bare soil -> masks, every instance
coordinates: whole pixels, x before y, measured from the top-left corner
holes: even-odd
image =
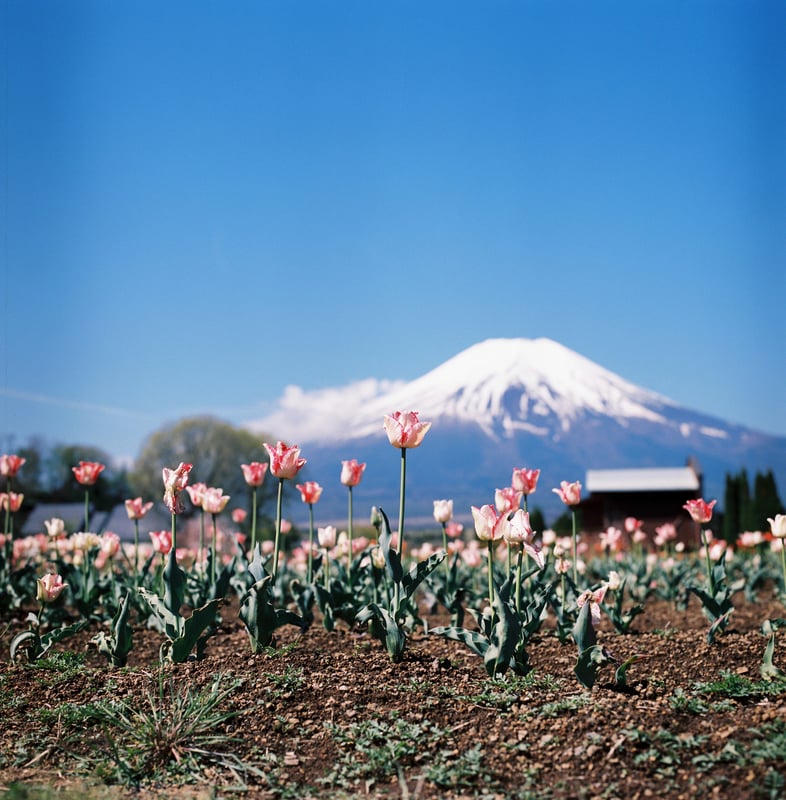
[[[786,796],[786,691],[766,692],[759,673],[766,641],[759,629],[765,619],[785,616],[782,605],[769,593],[754,605],[737,596],[729,629],[712,646],[705,641],[708,624],[696,600],[684,612],[652,599],[628,636],[616,635],[604,617],[598,638],[620,661],[636,654],[647,656],[629,669],[626,689],[613,684],[614,668],[605,667],[591,692],[575,679],[576,645],[560,642],[546,625],[530,646],[531,675],[490,680],[480,660],[459,643],[415,632],[401,663],[392,664],[381,644],[365,632],[342,625],[327,633],[318,620],[302,636],[295,627],[280,628],[276,648],[252,656],[245,630],[228,607],[220,630],[209,642],[204,660],[172,665],[158,664],[161,634],[137,628],[128,666],[113,670],[88,642],[95,631],[85,631],[53,649],[82,654],[82,665],[54,656],[37,665],[11,664],[7,657],[10,636],[24,627],[21,617],[0,624],[0,758],[0,792],[11,798],[52,796],[165,798],[251,797],[560,798],[733,797],[737,799]],[[123,699],[140,708],[158,694],[162,675],[165,692],[184,692],[210,686],[217,674],[227,688],[238,682],[220,707],[238,713],[216,727],[213,750],[232,754],[251,770],[218,765],[216,758],[203,757],[198,768],[189,767],[177,745],[133,781],[119,773],[113,753],[125,753],[123,733],[83,713],[91,704]],[[783,644],[779,642],[774,661],[784,667]],[[727,691],[737,677],[740,691]],[[446,621],[431,617],[432,626]]]

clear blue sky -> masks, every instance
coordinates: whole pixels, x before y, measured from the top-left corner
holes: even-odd
[[[36,432],[53,441],[96,444],[119,456],[135,456],[144,437],[164,422],[204,411],[238,423],[270,410],[288,383],[314,389],[367,377],[412,379],[487,337],[551,337],[629,379],[687,406],[786,436],[786,47],[786,5],[779,2],[646,2],[148,2],[1,0],[0,243],[0,451],[14,448]]]

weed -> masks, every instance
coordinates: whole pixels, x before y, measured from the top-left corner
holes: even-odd
[[[270,690],[271,697],[278,698],[293,693],[301,689],[305,681],[302,668],[287,665],[283,674],[269,673],[265,673],[264,676],[275,688]]]
[[[221,727],[238,712],[222,710],[222,702],[239,687],[240,683],[217,674],[209,687],[195,691],[188,687],[176,687],[173,680],[166,686],[160,676],[157,694],[149,691],[141,704],[139,700],[99,703],[101,717],[120,781],[136,785],[143,778],[176,766],[191,779],[209,764],[222,766],[237,776],[245,772],[259,773],[254,768],[242,763],[232,754],[220,751],[216,747],[230,743],[232,738],[221,732]]]
[[[556,718],[564,715],[571,714],[581,708],[587,706],[591,701],[590,694],[587,693],[580,695],[569,696],[557,701],[546,703],[528,715],[534,714],[540,717],[547,718]]]
[[[742,701],[747,700],[755,700],[763,697],[774,696],[786,693],[786,681],[782,680],[774,681],[754,681],[725,669],[720,673],[721,677],[719,681],[696,683],[693,688],[697,693],[704,694],[718,695]]]
[[[48,686],[55,686],[61,683],[71,680],[83,672],[85,659],[84,654],[65,651],[61,652],[53,652],[30,663],[30,668],[43,672],[40,678],[41,682]]]

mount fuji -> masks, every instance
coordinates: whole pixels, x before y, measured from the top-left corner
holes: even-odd
[[[781,486],[786,485],[786,438],[764,434],[678,405],[663,396],[633,384],[553,340],[539,339],[490,339],[472,346],[412,382],[368,379],[341,387],[306,392],[298,387],[287,387],[275,412],[247,426],[299,445],[307,462],[303,478],[319,481],[325,489],[319,506],[320,520],[346,517],[347,491],[339,482],[341,460],[355,458],[368,464],[360,485],[353,490],[356,517],[364,519],[373,504],[397,514],[400,467],[400,452],[391,447],[382,428],[383,415],[412,408],[433,425],[421,446],[407,455],[407,519],[413,523],[430,520],[434,499],[453,498],[457,518],[468,518],[470,506],[493,502],[495,489],[509,486],[513,467],[541,468],[540,486],[529,502],[554,516],[563,509],[552,489],[563,480],[584,482],[587,469],[684,465],[689,458],[697,459],[704,473],[704,495],[722,501],[725,472],[773,470]]]

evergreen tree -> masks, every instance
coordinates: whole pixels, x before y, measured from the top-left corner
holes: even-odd
[[[725,480],[724,505],[723,526],[722,531],[724,540],[728,542],[732,542],[736,540],[740,530],[740,495],[739,484],[740,476],[726,473]]]

